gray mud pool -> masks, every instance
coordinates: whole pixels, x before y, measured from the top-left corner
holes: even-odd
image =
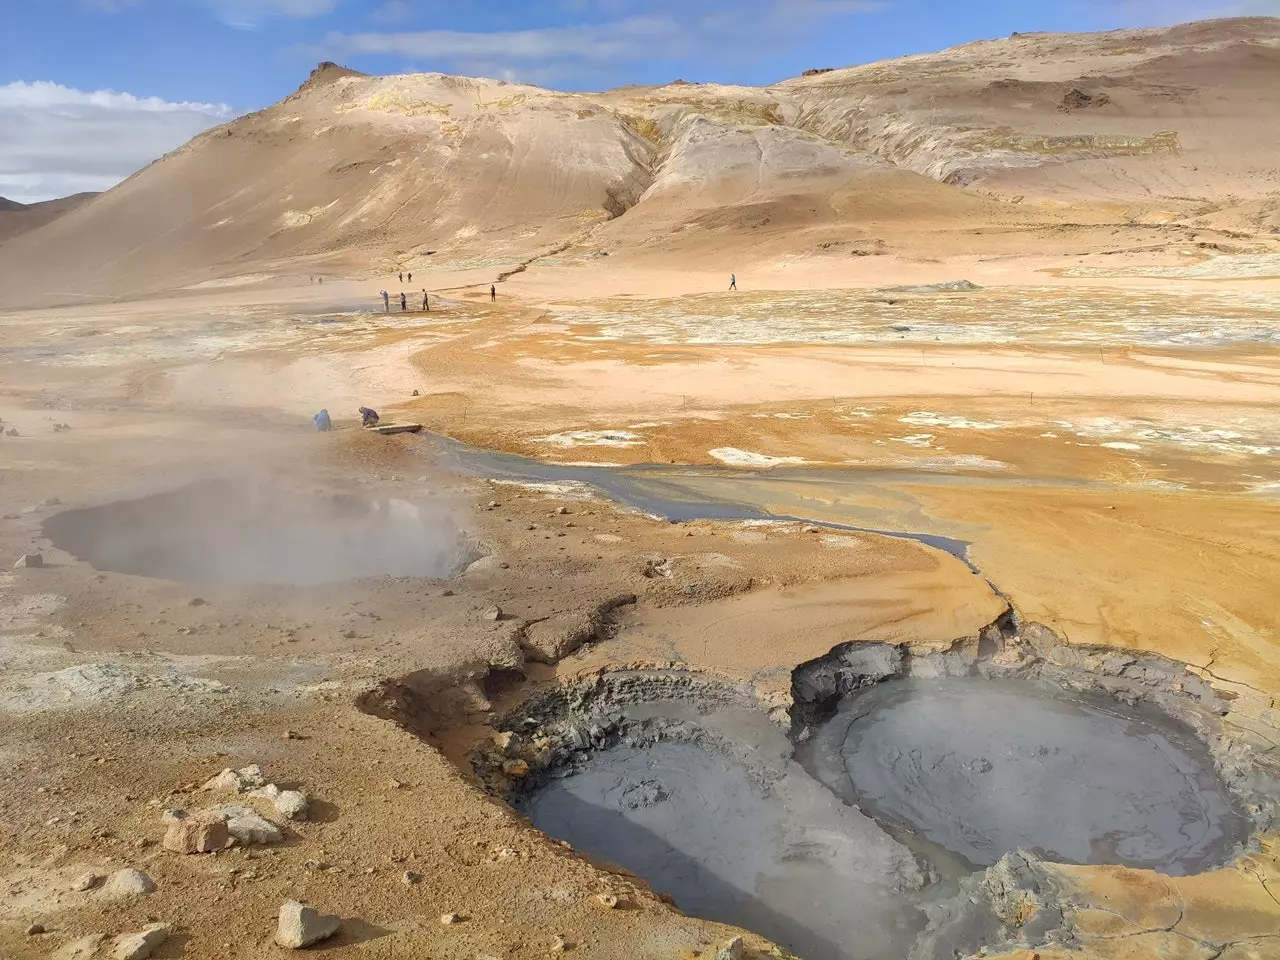
[[[802,750],[802,762],[818,779],[900,835],[905,831],[960,857],[974,867],[990,865],[1011,849],[1028,849],[1051,861],[1082,864],[1117,863],[1181,875],[1223,862],[1250,830],[1217,775],[1207,747],[1187,728],[1151,708],[1139,709],[1100,695],[1070,694],[1024,680],[946,679],[899,679],[880,683],[846,700]]]
[[[1026,680],[971,678],[887,680],[854,694],[797,749],[779,727],[747,708],[692,709],[677,718],[670,705],[636,704],[627,711],[633,718],[675,717],[677,726],[588,754],[515,803],[538,828],[594,858],[618,864],[643,878],[687,913],[752,929],[807,960],[898,960],[911,954],[930,904],[956,893],[958,880],[1020,847],[1052,860],[1081,863],[1124,863],[1181,875],[1224,861],[1250,828],[1217,778],[1207,749],[1190,731],[1164,715],[1097,696],[1078,696]]]

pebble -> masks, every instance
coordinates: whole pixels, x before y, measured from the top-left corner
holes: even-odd
[[[598,902],[608,909],[614,909],[618,908],[620,901],[618,896],[610,893],[602,893],[597,895]]]
[[[402,873],[401,880],[406,886],[411,886],[419,882],[421,878],[421,875],[413,871],[406,870]]]
[[[278,944],[289,949],[301,949],[333,936],[341,926],[341,919],[334,915],[324,915],[296,900],[291,900],[282,905],[279,912],[277,930],[275,939]]]
[[[501,608],[495,605],[488,608],[483,612],[483,616],[486,620],[497,621],[501,619],[503,615]]]
[[[441,924],[446,925],[453,925],[462,922],[464,918],[459,913],[450,912],[441,915],[440,920]]]
[[[43,924],[34,923],[26,928],[26,935],[31,936],[37,936],[45,933],[46,929]]]

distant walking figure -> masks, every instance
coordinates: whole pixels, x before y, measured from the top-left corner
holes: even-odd
[[[411,284],[413,277],[412,272],[407,273],[408,282],[410,282]]]
[[[424,312],[429,312],[429,299],[428,294],[424,289],[422,292],[422,308]]]
[[[362,426],[366,427],[375,426],[379,423],[379,417],[376,411],[363,406],[358,409],[362,419]]]
[[[731,279],[729,289],[737,291],[736,280],[736,275],[731,274]]]
[[[405,293],[403,291],[400,295],[400,304],[402,312],[405,312],[407,309],[407,302]]]
[[[403,271],[399,273],[399,280],[402,284],[404,281],[404,275]]]
[[[380,295],[384,302],[384,312],[389,313],[389,294],[387,291],[383,290]]]
[[[491,302],[496,302],[496,287],[491,284],[490,292],[491,296]]]

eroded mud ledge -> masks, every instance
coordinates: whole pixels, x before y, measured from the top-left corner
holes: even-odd
[[[804,911],[813,891],[787,897],[790,876],[775,876],[764,901],[720,883],[705,902],[676,895],[677,904],[696,914],[739,924],[783,942],[794,929],[817,932],[808,940],[791,938],[792,949],[805,956],[843,958],[909,956],[914,960],[939,960],[985,948],[1078,943],[1077,903],[1052,864],[1025,850],[1010,850],[988,869],[960,872],[897,840],[854,806],[834,810],[818,801],[818,781],[801,772],[794,758],[818,724],[831,717],[845,698],[887,680],[965,677],[1020,680],[1060,691],[1146,707],[1188,727],[1207,749],[1218,775],[1248,820],[1246,850],[1276,824],[1278,771],[1270,743],[1280,722],[1269,698],[1217,689],[1179,662],[1110,648],[1074,647],[1038,623],[1018,626],[1008,614],[975,637],[960,639],[944,651],[881,643],[848,643],[793,669],[790,703],[763,701],[751,686],[684,670],[675,664],[608,671],[569,684],[528,686],[528,695],[494,724],[495,733],[473,747],[467,760],[486,787],[562,839],[564,835],[537,806],[539,794],[567,783],[590,789],[594,766],[607,757],[611,765],[596,787],[632,810],[668,801],[663,780],[644,774],[652,765],[681,770],[675,775],[719,791],[725,766],[743,779],[725,792],[796,811],[828,841],[816,859],[835,874],[820,877],[855,930],[877,926],[882,936],[858,938],[855,948],[842,950],[843,931]],[[479,664],[447,708],[428,692],[442,678],[405,678],[363,704],[425,735],[467,720],[475,723],[491,697],[522,694],[522,663]],[[578,843],[586,852],[636,870],[664,894],[665,879],[621,852]],[[760,848],[754,836],[730,866],[752,871],[752,862],[775,862],[779,851]],[[772,829],[808,857],[813,833],[791,836],[789,824],[759,822],[761,835]],[[709,871],[699,868],[689,875],[707,891]],[[615,835],[614,821],[600,822],[598,835]],[[600,805],[589,802],[572,808],[595,815]],[[710,775],[691,766],[706,762],[720,767]],[[867,909],[850,914],[852,898]]]

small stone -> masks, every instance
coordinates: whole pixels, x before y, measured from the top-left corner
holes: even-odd
[[[488,608],[483,612],[484,619],[491,621],[497,621],[501,619],[503,615],[501,608],[495,605]]]
[[[341,919],[334,915],[321,915],[316,910],[292,899],[281,906],[279,913],[277,933],[275,939],[279,945],[292,949],[304,948],[334,935],[341,926]]]
[[[163,847],[171,851],[186,854],[215,852],[225,848],[232,842],[226,817],[205,810],[191,816],[182,811],[166,811],[165,818],[169,824],[163,842]]]
[[[550,948],[552,953],[562,953],[572,949],[572,944],[561,935],[557,935],[554,939]]]
[[[352,629],[347,630],[343,631],[342,636],[346,639],[355,639],[357,635],[356,631]]]
[[[419,390],[418,389],[414,389],[411,395],[414,397],[418,397],[421,395]]]
[[[327,870],[330,865],[324,861],[311,859],[304,862],[304,867],[311,870],[320,871]]]
[[[306,820],[308,815],[309,800],[301,791],[286,790],[280,792],[273,802],[275,809],[282,815],[291,820]]]
[[[407,886],[411,886],[417,884],[421,879],[421,875],[413,871],[406,870],[401,874],[401,882]]]
[[[441,915],[440,920],[441,924],[446,925],[453,925],[463,922],[464,918],[459,914],[454,912],[450,912]]]
[[[171,928],[169,924],[155,923],[148,926],[138,933],[122,935],[116,938],[112,954],[113,960],[146,960],[160,946],[167,940]]]
[[[34,923],[26,928],[26,935],[31,936],[36,936],[46,933],[46,928],[41,923]]]
[[[392,789],[406,789],[407,784],[397,779],[391,779],[387,785]]]
[[[15,428],[11,428],[5,431],[5,435],[9,437],[18,437],[20,432]]]
[[[152,893],[156,888],[154,883],[148,875],[142,871],[132,868],[126,868],[113,873],[107,881],[104,889],[108,895],[115,897],[141,896]]]
[[[617,895],[610,893],[602,893],[597,895],[597,901],[602,905],[608,909],[614,909],[618,908],[620,904],[620,900]]]
[[[498,501],[492,500],[488,502],[488,508],[497,508],[499,505]]]
[[[744,956],[745,946],[741,936],[735,936],[724,945],[718,948],[715,955],[716,960],[739,960]]]
[[[820,533],[820,528],[816,526],[812,525],[807,525],[802,528],[802,532],[806,534],[815,534]]]
[[[43,557],[41,553],[23,554],[14,565],[14,569],[31,568],[40,568],[44,566]]]
[[[46,507],[58,506],[62,504],[62,501],[57,497],[51,497],[39,501],[39,506]]]
[[[555,510],[555,514],[560,515],[566,515],[570,512],[567,507],[562,505]]]
[[[293,730],[286,730],[282,735],[282,739],[289,740],[300,740],[304,739],[303,735]]]
[[[88,891],[94,889],[103,883],[105,879],[105,875],[94,871],[90,871],[80,876],[74,886],[74,890],[81,892]]]
[[[200,597],[195,597],[188,601],[188,606],[193,607],[199,607],[207,604],[206,600]]]

